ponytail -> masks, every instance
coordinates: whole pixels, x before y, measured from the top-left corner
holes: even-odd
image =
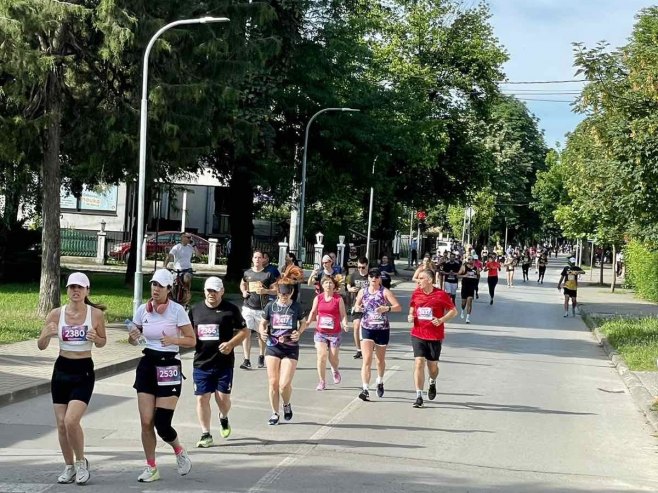
[[[93,302],[86,296],[85,295],[84,302],[85,304],[98,309],[102,311],[106,311],[107,309],[107,307],[105,305],[99,304]]]

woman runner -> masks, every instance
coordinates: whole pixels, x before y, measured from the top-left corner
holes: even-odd
[[[489,260],[485,263],[484,271],[488,273],[487,281],[490,297],[490,305],[492,305],[494,300],[495,290],[496,286],[498,282],[498,273],[501,268],[500,263],[496,259],[496,254],[489,254]]]

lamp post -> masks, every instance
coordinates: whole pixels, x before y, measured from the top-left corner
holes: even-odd
[[[146,155],[148,96],[148,59],[152,48],[158,37],[168,30],[179,25],[202,24],[224,22],[229,22],[229,18],[221,17],[204,17],[200,18],[177,20],[164,26],[153,35],[146,48],[143,60],[142,95],[140,113],[140,134],[139,157],[138,202],[138,210],[136,240],[136,267],[134,281],[133,313],[135,314],[142,300],[143,281],[142,262],[143,253],[144,221],[145,182],[146,168]]]
[[[378,156],[374,158],[372,169],[372,181],[373,185],[371,185],[370,192],[369,212],[368,221],[367,239],[366,252],[366,258],[370,259],[369,250],[370,246],[371,234],[372,216],[373,208],[374,186],[374,180],[375,166]]]
[[[470,245],[471,243],[471,221],[475,211],[470,205],[466,210],[465,213],[465,217],[468,221],[468,231],[467,244]]]
[[[299,214],[299,232],[297,236],[297,251],[300,256],[301,254],[301,248],[304,243],[303,239],[304,223],[305,198],[307,159],[308,138],[310,126],[314,119],[321,114],[329,111],[352,112],[358,112],[361,110],[345,107],[341,107],[339,108],[325,108],[315,113],[309,120],[306,126],[305,135],[302,169],[301,188]]]

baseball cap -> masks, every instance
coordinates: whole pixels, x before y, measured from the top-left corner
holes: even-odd
[[[90,287],[90,282],[88,278],[84,273],[78,272],[73,272],[68,278],[67,282],[66,287],[73,285],[77,285],[82,286],[88,288]]]
[[[293,292],[294,288],[292,284],[286,283],[279,283],[278,286],[278,291],[282,294],[290,294]]]
[[[476,254],[472,254],[472,258],[473,260],[477,260],[478,259],[478,255]]]
[[[574,263],[576,262],[576,258],[575,257],[571,257],[570,259],[569,257],[569,261],[570,263]]]
[[[156,282],[162,286],[173,286],[173,277],[171,273],[166,269],[157,269],[154,273],[150,281],[148,282]]]
[[[371,277],[381,277],[381,272],[379,268],[373,268],[368,271],[368,276]]]
[[[207,279],[206,280],[204,284],[204,290],[210,290],[219,291],[223,289],[224,289],[223,281],[218,277],[214,276],[212,276]]]
[[[322,262],[329,262],[329,261],[333,262],[332,258],[328,255],[324,255],[322,258]]]

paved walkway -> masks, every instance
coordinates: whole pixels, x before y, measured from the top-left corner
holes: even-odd
[[[0,346],[0,406],[49,392],[52,369],[58,352],[58,345],[54,342],[44,351],[39,351],[34,340]],[[579,289],[579,301],[583,318],[593,328],[593,318],[608,316],[658,316],[658,305],[634,297],[632,293],[623,288],[612,294],[608,287],[598,285],[598,269],[589,281],[589,273],[584,276]],[[141,356],[139,349],[128,344],[125,326],[118,324],[108,324],[108,342],[104,350],[93,352],[97,378],[103,378],[134,367]],[[607,350],[639,407],[643,410],[649,421],[658,429],[658,412],[649,410],[658,393],[658,372],[631,372],[604,339],[600,342]],[[406,260],[396,261],[399,276],[398,281],[409,280],[414,270],[407,270]],[[69,261],[65,265],[73,269],[94,267],[94,265]],[[207,271],[219,275],[225,274],[225,265]],[[612,273],[610,269],[605,269],[604,282],[610,282]],[[552,267],[564,263],[564,258],[551,259]],[[303,298],[307,301],[311,295],[310,288],[305,288]],[[561,296],[556,291],[555,304],[560,303]],[[594,330],[595,336],[602,337]],[[207,272],[199,268],[200,273]],[[146,270],[153,267],[145,266]]]

